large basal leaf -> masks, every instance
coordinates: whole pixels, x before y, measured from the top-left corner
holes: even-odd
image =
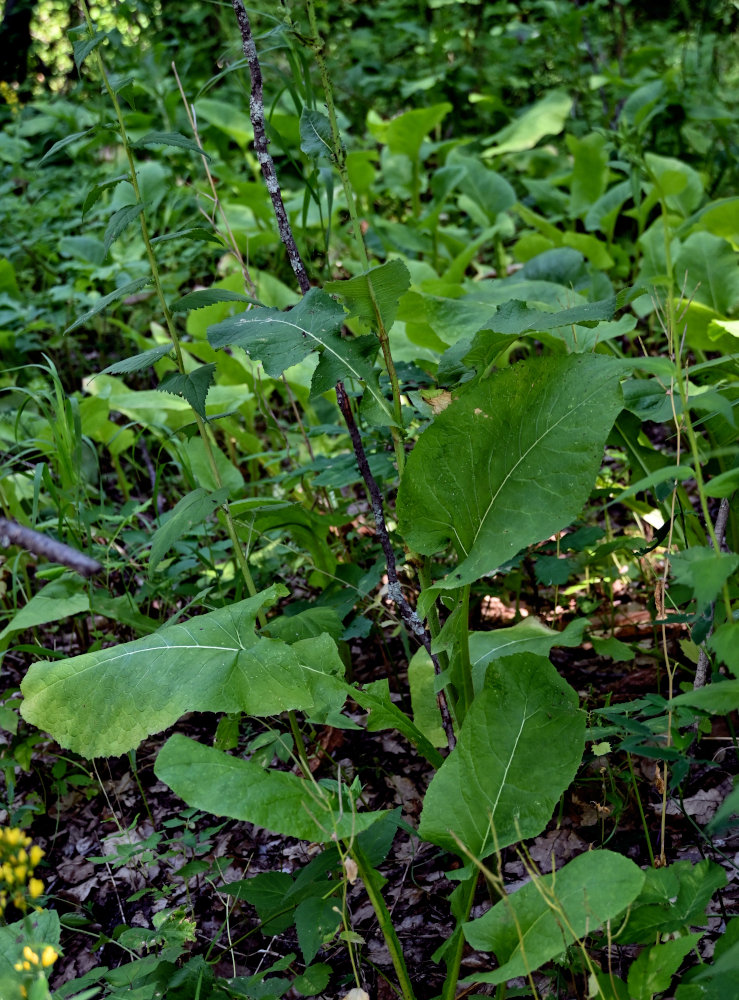
[[[451,542],[462,562],[439,583],[440,588],[460,587],[493,572],[525,547],[546,538],[567,526],[581,511],[600,467],[605,440],[622,405],[619,376],[624,370],[618,362],[600,355],[530,358],[459,394],[422,434],[406,465],[397,500],[400,530],[410,548],[425,555],[435,554]]]
[[[385,815],[387,811],[357,812],[338,801],[338,797],[323,787],[290,773],[268,770],[253,762],[233,757],[220,750],[204,746],[179,734],[174,734],[159,752],[154,773],[190,806],[213,814],[252,823],[279,834],[315,842],[329,842],[335,836],[345,838],[360,832]]]
[[[475,981],[497,984],[535,970],[564,951],[567,946],[623,913],[640,892],[646,874],[629,858],[603,849],[580,855],[554,874],[537,877],[515,893],[500,901],[481,917],[463,926],[465,938],[477,950],[495,952],[500,967],[492,973],[475,973]]]
[[[537,618],[532,616],[523,619],[513,626],[481,632],[476,631],[469,633],[469,646],[470,666],[475,692],[482,687],[487,666],[492,660],[505,658],[518,653],[534,653],[546,657],[554,646],[572,647],[579,646],[583,640],[583,633],[587,623],[587,619],[576,619],[570,622],[563,631],[559,632],[548,628]]]
[[[463,854],[460,843],[474,856],[482,859],[497,849],[538,834],[549,820],[559,796],[570,784],[582,759],[585,733],[585,714],[577,708],[577,695],[545,657],[522,653],[496,661],[489,666],[484,688],[475,698],[460,730],[458,742],[431,782],[424,803],[418,835],[454,853]]]
[[[275,715],[289,709],[312,710],[315,696],[324,696],[315,680],[317,656],[309,657],[281,641],[256,635],[255,624],[257,612],[288,592],[277,584],[255,597],[163,629],[136,641],[55,662],[38,662],[30,668],[22,685],[24,700],[20,709],[26,720],[51,734],[61,745],[87,757],[118,755],[135,748],[147,735],[164,730],[188,711],[243,712],[258,716]],[[329,676],[325,701],[334,704],[335,678]],[[303,643],[318,643],[322,661],[327,660],[320,637]],[[327,676],[334,672],[334,662],[326,666]]]

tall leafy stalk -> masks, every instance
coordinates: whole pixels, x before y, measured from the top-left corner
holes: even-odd
[[[185,367],[180,340],[172,314],[164,295],[159,268],[151,242],[139,185],[135,161],[118,96],[110,81],[100,49],[98,44],[94,52],[97,67],[105,90],[114,108],[119,132],[127,162],[129,178],[137,204],[140,208],[139,217],[141,232],[158,300],[175,355],[175,363],[179,374],[185,375]],[[238,537],[228,501],[224,500],[221,507],[236,561],[250,595],[254,596],[257,591],[247,560]],[[216,487],[222,488],[222,478],[215,457],[214,444],[205,421],[198,412],[194,412],[195,421]],[[91,40],[95,37],[95,28],[90,15],[86,0],[81,0],[81,7]],[[260,609],[261,624],[267,624]]]

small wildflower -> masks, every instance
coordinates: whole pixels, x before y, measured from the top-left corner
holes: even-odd
[[[43,950],[41,956],[41,965],[45,968],[47,968],[54,964],[59,956],[55,949],[51,946],[47,945]]]
[[[44,888],[43,882],[34,876],[35,867],[44,856],[43,850],[37,845],[32,844],[32,839],[19,828],[0,827],[0,921],[3,917],[9,903],[21,912],[25,912],[30,904],[43,894]]]

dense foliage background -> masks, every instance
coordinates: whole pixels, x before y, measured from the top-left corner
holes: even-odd
[[[254,148],[250,71],[230,4],[119,2],[75,5],[51,0],[6,0],[0,38],[0,647],[0,913],[2,996],[275,997],[350,991],[453,999],[457,988],[498,996],[726,998],[739,969],[736,710],[739,663],[737,378],[739,207],[739,14],[734,3],[394,0],[255,3],[248,9],[262,72],[267,134],[289,220],[313,289],[302,301]],[[293,811],[232,800],[230,789],[274,778],[290,803],[292,771],[332,796],[335,839]],[[532,734],[492,807],[482,777],[495,771],[500,734],[535,703],[552,725]],[[65,543],[101,564],[89,578],[13,543],[18,524]],[[223,633],[265,659],[238,694],[215,650]],[[386,537],[333,386],[341,379],[385,510]],[[558,869],[562,901],[571,883],[592,893],[583,915],[569,910],[540,873]],[[206,795],[214,747],[245,768]],[[522,472],[517,494],[496,507],[513,455]],[[428,625],[434,663],[414,632],[413,608]],[[451,710],[456,750],[434,695],[441,687]],[[515,931],[489,903],[514,898]],[[335,146],[328,121],[333,101],[344,146]]]

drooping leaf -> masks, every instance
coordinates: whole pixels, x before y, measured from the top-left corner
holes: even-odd
[[[131,222],[133,222],[141,213],[144,207],[143,202],[129,205],[123,207],[114,212],[110,219],[104,235],[104,247],[106,256],[111,246],[118,238]]]
[[[565,950],[576,938],[580,939],[622,914],[639,893],[644,881],[644,873],[631,859],[607,850],[595,850],[577,857],[554,874],[539,876],[496,904],[481,917],[464,925],[465,939],[478,950],[495,952],[500,967],[493,972],[475,974],[475,980],[495,984],[532,972]]]
[[[386,811],[364,813],[356,811],[339,802],[337,796],[318,784],[289,773],[266,769],[251,761],[235,758],[217,749],[204,746],[178,733],[169,739],[160,752],[155,765],[155,774],[189,805],[217,816],[224,816],[255,824],[278,834],[320,843],[329,842],[336,836],[343,839],[363,830],[385,815]]]
[[[189,293],[185,295],[172,304],[170,308],[173,313],[185,312],[202,308],[221,302],[242,302],[258,306],[262,304],[257,301],[240,293],[221,288],[212,287]]]
[[[330,122],[326,115],[318,111],[304,106],[300,116],[300,144],[301,150],[314,160],[323,159],[331,159],[333,155],[333,149]]]
[[[720,662],[724,664],[735,677],[739,677],[739,621],[725,622],[715,629],[708,641],[708,645],[716,654]]]
[[[173,348],[171,342],[150,349],[133,356],[114,363],[105,368],[98,374],[103,375],[108,374],[112,375],[136,372],[152,366],[158,361],[172,352]]]
[[[231,712],[240,711],[259,716],[276,714],[289,709],[312,710],[314,702],[306,670],[315,670],[314,659],[306,666],[293,646],[256,635],[255,622],[259,609],[272,604],[288,591],[281,585],[275,585],[252,598],[168,627],[138,640],[59,661],[33,664],[24,679],[22,714],[30,722],[50,733],[60,744],[88,757],[126,753],[149,734],[165,729],[188,711]]]
[[[389,425],[396,424],[391,405],[382,393],[379,382],[379,372],[374,367],[373,360],[379,349],[378,341],[373,337],[361,337],[353,339],[343,338],[335,334],[327,333],[323,338],[320,360],[311,381],[311,399],[333,388],[338,380],[354,379],[363,383],[366,389],[363,412],[367,416],[367,402],[371,400],[372,405],[371,423]]]
[[[325,283],[324,290],[329,293],[338,295],[343,299],[350,314],[356,316],[376,329],[380,325],[388,332],[395,320],[399,299],[410,287],[411,279],[408,269],[404,262],[398,259],[394,259],[347,280]]]
[[[465,856],[460,843],[476,858],[484,858],[496,850],[539,833],[550,819],[555,804],[574,777],[583,755],[586,717],[577,707],[577,695],[546,658],[526,652],[495,661],[489,666],[483,689],[474,699],[462,725],[457,744],[431,782],[424,803],[418,835],[447,850]]]
[[[572,97],[563,91],[553,90],[484,143],[488,147],[482,155],[486,158],[500,155],[506,152],[516,152],[534,148],[543,137],[549,135],[559,135],[572,108]]]
[[[206,419],[205,405],[208,392],[215,378],[215,363],[208,363],[201,366],[189,373],[174,372],[166,374],[156,389],[180,396],[185,399],[202,419]]]
[[[167,233],[151,239],[151,244],[155,245],[176,239],[181,238],[187,239],[198,242],[211,242],[223,247],[223,242],[219,236],[213,231],[200,227],[191,227]]]
[[[183,135],[177,132],[149,132],[141,138],[131,143],[132,148],[142,148],[154,145],[164,145],[173,147],[177,147],[189,150],[198,154],[209,160],[212,158],[194,140]]]
[[[400,530],[410,548],[425,555],[435,554],[451,541],[462,562],[437,585],[442,588],[456,588],[493,572],[523,548],[559,531],[578,515],[595,480],[607,435],[622,405],[619,383],[620,364],[600,355],[531,358],[457,393],[454,401],[421,436],[406,465],[397,500]]]
[[[65,335],[71,332],[86,323],[96,315],[103,311],[113,302],[125,297],[133,294],[145,286],[152,283],[152,277],[144,277],[133,280],[116,289],[112,292],[98,300],[93,307],[80,316],[68,327],[64,331]]]
[[[99,126],[94,126],[85,130],[67,135],[62,139],[53,144],[51,147],[38,162],[38,166],[40,166],[57,153],[67,146],[72,144],[87,136],[91,135],[97,130]]]

